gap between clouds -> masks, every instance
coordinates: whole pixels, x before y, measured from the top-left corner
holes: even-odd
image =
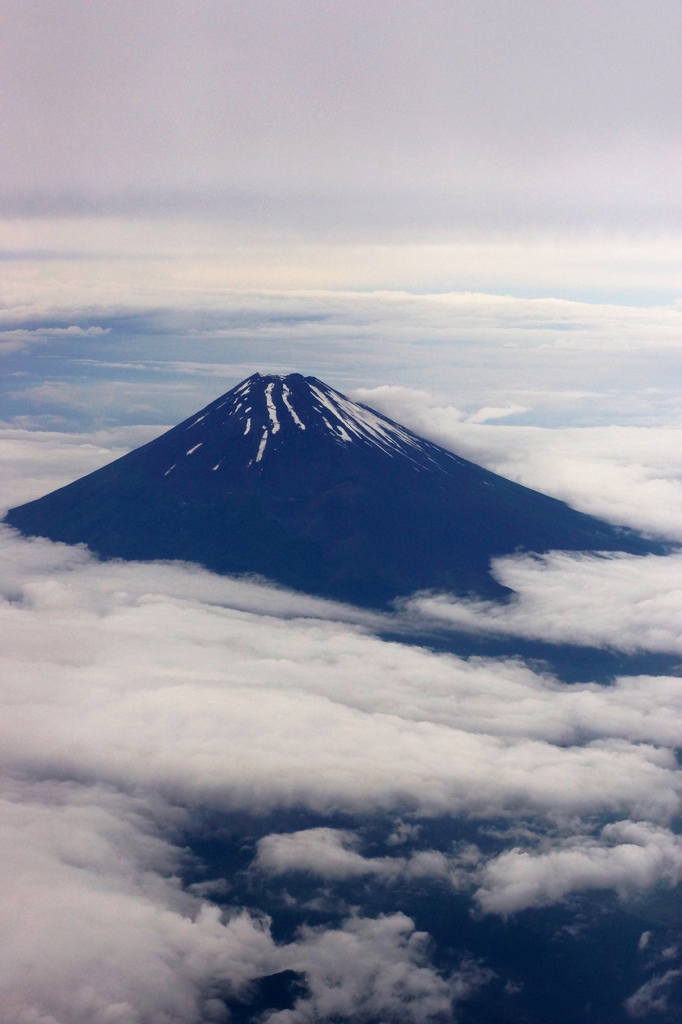
[[[129,796],[96,785],[10,780],[1,783],[0,874],[0,931],[3,936],[0,994],[6,1024],[28,1024],[35,1021],[63,1021],[72,1024],[141,1024],[152,1019],[159,1024],[214,1022],[229,1019],[224,1000],[246,998],[257,977],[291,969],[305,974],[307,987],[294,1006],[269,1018],[281,1024],[303,1024],[311,1019],[336,1019],[341,1014],[361,1019],[370,1016],[419,1024],[450,1018],[454,1003],[471,995],[491,978],[491,971],[463,961],[460,969],[445,975],[429,964],[428,937],[403,913],[375,917],[349,916],[337,929],[302,928],[291,942],[275,943],[267,916],[247,911],[225,913],[207,901],[182,890],[174,873],[184,855],[170,840],[183,815],[150,795]]]

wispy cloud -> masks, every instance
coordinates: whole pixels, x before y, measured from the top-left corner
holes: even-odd
[[[12,352],[37,342],[43,342],[53,338],[79,338],[100,337],[108,333],[110,329],[97,326],[83,327],[76,325],[65,327],[47,327],[40,329],[30,330],[19,328],[8,330],[0,330],[0,353]]]
[[[189,414],[256,369],[266,372],[312,372],[344,391],[360,388],[359,397],[438,441],[495,458],[509,475],[515,475],[521,444],[525,461],[542,458],[551,438],[511,432],[511,426],[669,426],[680,421],[678,378],[680,310],[673,304],[648,307],[460,293],[416,295],[403,292],[307,290],[250,291],[228,289],[220,270],[167,261],[158,273],[147,266],[141,280],[135,267],[100,267],[95,276],[85,270],[86,284],[75,283],[79,272],[72,265],[51,265],[38,275],[7,274],[16,294],[0,315],[6,330],[27,332],[19,348],[4,355],[8,383],[2,397],[2,417],[56,413],[95,420],[169,423]],[[94,319],[108,334],[43,334],[70,324],[87,331]],[[601,453],[618,458],[616,430],[599,437]],[[554,458],[542,467],[548,484],[555,486]],[[617,466],[609,472],[636,474],[638,465],[631,457],[623,471]],[[638,451],[643,448],[644,433],[637,438]],[[555,448],[564,463],[569,453]],[[604,478],[603,458],[596,475]]]

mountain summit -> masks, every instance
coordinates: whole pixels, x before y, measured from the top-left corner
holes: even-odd
[[[142,560],[179,559],[197,562],[218,573],[257,574],[307,592],[376,607],[421,588],[500,597],[506,592],[489,573],[491,558],[524,550],[540,552],[552,549],[644,552],[661,551],[660,546],[576,511],[561,502],[500,477],[424,439],[368,407],[354,402],[314,377],[255,374],[157,439],[78,481],[8,512],[6,521],[23,532],[69,543],[84,542],[100,556]]]

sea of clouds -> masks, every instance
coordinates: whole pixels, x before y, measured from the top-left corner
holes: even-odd
[[[303,873],[324,887],[359,878],[386,888],[415,880],[467,895],[474,913],[501,917],[558,904],[574,894],[611,891],[623,902],[682,880],[682,838],[678,833],[682,779],[676,754],[682,729],[682,684],[678,676],[622,676],[609,685],[564,683],[542,666],[513,658],[462,658],[414,644],[419,632],[461,629],[636,652],[682,653],[680,556],[585,556],[559,553],[503,559],[494,571],[517,594],[508,605],[457,600],[448,595],[418,594],[391,613],[378,614],[291,593],[259,581],[222,578],[185,563],[101,563],[84,548],[27,538],[4,526],[0,530],[1,654],[2,870],[0,995],[7,1024],[125,1024],[225,1020],[225,999],[247,998],[254,979],[285,970],[297,970],[308,985],[291,1008],[272,1018],[284,1024],[343,1016],[422,1022],[441,1019],[491,981],[490,967],[462,956],[455,970],[435,966],[427,937],[404,912],[380,914],[350,905],[335,924],[303,927],[286,940],[276,936],[259,903],[258,884]],[[437,410],[431,421],[422,395],[366,394],[365,399],[403,419],[411,400],[414,426],[443,441],[449,428],[492,466],[513,460],[517,478],[537,485],[543,464],[560,494],[595,512],[615,495],[612,520],[679,538],[651,498],[649,483],[656,475],[667,496],[679,501],[679,471],[666,430],[651,431],[649,448],[635,427],[610,435],[555,431],[542,449],[543,431],[536,427],[515,446],[513,434]],[[273,830],[259,838],[248,870],[256,881],[244,906],[225,897],[231,879],[186,886],[187,839],[203,813],[265,816],[281,809],[317,814],[317,824]],[[93,468],[126,448],[126,431],[89,437],[13,429],[0,438],[8,507]],[[665,1007],[680,970],[676,951],[633,989],[625,1011],[634,1018]],[[507,829],[496,849],[471,841],[433,844],[419,822],[454,817]],[[389,823],[384,852],[367,848],[361,823],[376,815]],[[639,454],[635,472],[620,470],[633,443]],[[591,488],[575,469],[583,458]],[[611,466],[599,488],[598,464]]]

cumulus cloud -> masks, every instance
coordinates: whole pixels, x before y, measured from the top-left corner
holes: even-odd
[[[413,922],[401,912],[373,920],[349,919],[340,929],[328,930],[303,927],[290,962],[293,967],[305,970],[310,993],[306,997],[298,999],[293,1009],[275,1013],[269,1019],[281,1024],[307,1024],[310,1020],[330,1019],[406,1021],[413,1024],[450,1018],[453,1004],[472,995],[493,976],[491,971],[472,961],[464,961],[457,972],[445,978],[428,965],[429,938],[425,933],[416,931]]]
[[[465,843],[446,852],[418,848],[402,856],[365,856],[361,851],[361,836],[351,831],[320,827],[289,833],[271,834],[259,839],[253,868],[274,875],[304,873],[335,883],[351,879],[372,879],[387,885],[417,880],[448,884],[454,891],[471,892],[482,913],[507,916],[519,911],[560,903],[572,894],[611,889],[623,900],[661,885],[673,889],[682,878],[682,838],[669,829],[646,821],[623,820],[607,824],[597,831],[581,835],[570,829],[557,837],[529,830],[525,832],[526,847],[515,846],[499,854],[486,853],[475,844]],[[638,943],[641,951],[647,947],[651,933],[645,932]],[[677,947],[671,947],[668,958],[676,956]]]
[[[573,836],[559,848],[541,852],[512,849],[489,861],[480,873],[481,883],[475,897],[484,911],[506,914],[525,908],[558,902],[571,892],[595,889],[612,889],[623,897],[663,884],[673,888],[682,879],[682,837],[646,822],[621,821],[604,826],[598,838]]]
[[[259,840],[256,866],[263,870],[277,873],[296,872],[310,872],[325,878],[340,879],[371,874],[387,878],[395,878],[405,864],[400,858],[365,858],[354,849],[358,844],[358,837],[349,831],[321,827],[292,833],[267,835]]]
[[[64,1020],[71,1024],[141,1024],[144,1020],[195,1022],[225,1018],[211,1013],[223,1003],[215,998],[242,993],[251,979],[272,969],[278,960],[267,922],[244,913],[224,921],[218,908],[184,892],[173,875],[183,854],[167,837],[175,832],[183,815],[150,796],[127,796],[96,785],[84,786],[69,782],[7,780],[3,781],[0,856],[2,861],[0,915],[4,954],[0,974],[3,1019],[10,1024],[24,1024],[36,1020]]]
[[[486,853],[474,844],[464,843],[446,852],[418,848],[402,856],[368,856],[362,853],[359,833],[323,827],[265,836],[258,841],[254,868],[272,875],[308,874],[332,883],[354,879],[372,879],[386,885],[417,880],[446,884],[456,891],[471,892],[482,913],[507,916],[519,911],[560,903],[573,893],[613,890],[622,901],[659,886],[674,888],[682,878],[682,838],[667,828],[645,821],[624,820],[610,823],[593,833],[575,834],[575,826],[554,838],[548,833],[525,831],[525,847],[515,846],[498,854]],[[651,933],[645,931],[639,942],[640,951],[647,947]],[[677,947],[670,947],[667,960],[676,956]]]
[[[246,999],[255,978],[291,968],[306,976],[306,995],[299,998],[293,1010],[274,1014],[284,1024],[345,1015],[355,1020],[378,1015],[387,1020],[422,1022],[449,1019],[454,1002],[473,993],[491,974],[472,962],[445,976],[429,965],[429,940],[404,913],[366,919],[355,915],[337,929],[305,928],[289,943],[274,942],[268,918],[243,911],[225,915],[218,907],[183,889],[174,873],[184,854],[170,839],[184,819],[184,813],[149,795],[128,796],[102,787],[63,782],[32,782],[8,779],[2,785],[0,929],[3,937],[0,995],[6,1024],[23,1024],[40,1019],[63,1020],[71,1024],[139,1024],[152,1019],[160,1024],[181,1020],[186,1024],[227,1019],[226,1000]]]
[[[456,859],[446,857],[442,852],[434,850],[419,850],[406,857],[367,857],[358,852],[360,837],[351,831],[320,827],[289,833],[266,835],[258,841],[254,868],[274,874],[285,874],[289,872],[307,872],[324,879],[337,880],[362,877],[373,877],[389,882],[399,879],[406,880],[418,878],[448,879],[455,885]]]

